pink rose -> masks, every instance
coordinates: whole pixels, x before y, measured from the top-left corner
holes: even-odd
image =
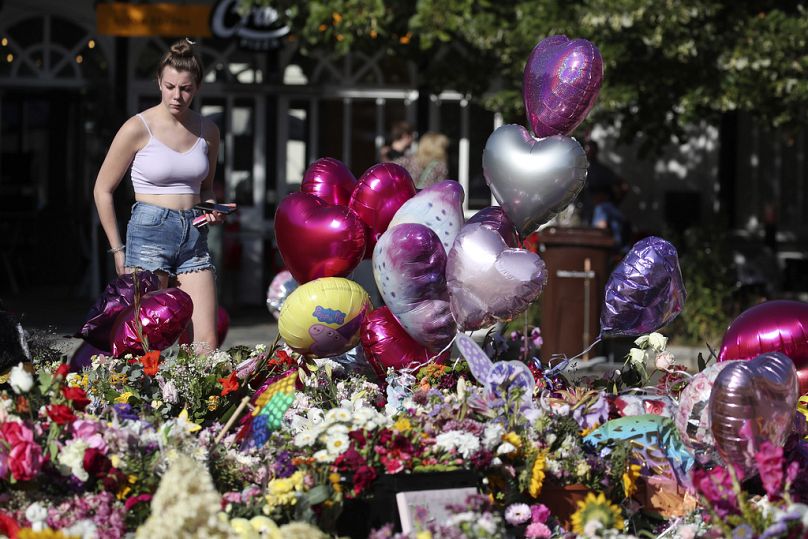
[[[41,447],[33,443],[20,443],[12,447],[9,457],[9,467],[14,478],[19,481],[25,481],[33,479],[38,473],[43,463]]]
[[[538,522],[533,522],[526,528],[525,533],[525,537],[531,539],[543,539],[550,538],[552,534],[551,530],[544,523]]]
[[[0,434],[2,434],[2,438],[12,447],[20,443],[33,443],[34,440],[32,431],[21,423],[15,422],[7,422],[0,425]]]

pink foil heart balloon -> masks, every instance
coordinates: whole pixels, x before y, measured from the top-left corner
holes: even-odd
[[[380,379],[385,379],[387,369],[392,368],[397,371],[408,368],[416,368],[426,363],[432,355],[428,349],[413,339],[403,328],[387,306],[375,310],[364,318],[360,332],[360,338],[366,358]],[[449,350],[437,358],[437,362],[445,361],[449,355]]]
[[[746,310],[731,323],[724,336],[718,358],[719,361],[738,359],[749,359],[766,352],[782,352],[793,361],[797,369],[801,394],[808,393],[808,303],[788,300],[773,300],[756,305]]]
[[[336,277],[348,275],[362,260],[365,250],[365,227],[356,214],[347,207],[332,205],[313,195],[306,193],[292,193],[283,199],[277,209],[275,217],[275,231],[278,247],[285,265],[298,283],[302,284],[321,277]]]
[[[404,223],[391,228],[382,235],[375,247],[372,261],[374,278],[385,303],[411,337],[434,352],[440,352],[456,335],[456,327],[450,311],[448,291],[446,287],[445,270],[447,256],[441,243],[434,231],[424,225],[412,223]]]
[[[547,280],[547,275],[544,263],[538,255],[526,250],[509,248],[500,234],[481,223],[473,223],[463,227],[447,257],[446,276],[452,312],[460,330],[476,330],[493,324],[497,321],[509,321],[522,312],[539,296]]]
[[[324,157],[313,162],[305,172],[301,185],[301,192],[312,194],[331,204],[348,206],[352,194],[356,186],[357,182],[354,176],[344,163],[334,158]]]
[[[508,247],[514,248],[519,246],[519,241],[517,233],[513,223],[508,217],[501,206],[490,206],[480,210],[467,220],[466,224],[480,223],[490,229],[497,231],[502,237]]]
[[[144,351],[139,334],[138,319],[143,337],[147,339],[150,350],[163,350],[171,346],[189,325],[193,311],[193,303],[190,296],[178,288],[168,288],[147,293],[141,297],[138,311],[135,310],[136,305],[132,305],[118,315],[112,330],[110,343],[113,356],[120,357],[127,353],[139,354]]]
[[[368,236],[366,248],[366,257],[371,258],[376,241],[387,229],[391,220],[402,205],[415,195],[416,191],[413,181],[406,169],[399,165],[392,163],[380,163],[369,168],[359,180],[350,200],[349,207],[356,212],[360,219],[368,229]]]
[[[782,446],[791,432],[799,394],[796,370],[792,361],[782,353],[774,352],[761,355],[752,360],[734,362],[724,368],[716,377],[709,401],[711,427],[717,450],[725,462],[737,465],[747,471],[754,470],[753,458],[763,440],[768,440],[777,446]],[[744,426],[748,432],[742,433]]]
[[[553,135],[569,135],[585,118],[594,105],[600,90],[603,74],[603,63],[599,50],[590,42],[584,39],[569,40],[565,35],[553,35],[538,43],[529,56],[524,70],[523,95],[528,122],[535,136],[541,138]]]

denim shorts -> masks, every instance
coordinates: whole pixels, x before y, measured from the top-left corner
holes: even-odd
[[[216,272],[207,245],[208,226],[198,229],[192,225],[192,220],[202,214],[202,210],[173,210],[137,201],[132,207],[132,214],[127,228],[125,266],[144,270],[165,272],[172,276],[187,273],[208,270]]]

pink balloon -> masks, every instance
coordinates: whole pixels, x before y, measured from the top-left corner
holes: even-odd
[[[301,185],[301,192],[314,195],[333,205],[339,205],[348,206],[352,194],[355,188],[357,181],[345,164],[335,158],[325,157],[313,162],[305,172]]]
[[[217,335],[217,339],[219,346],[224,342],[230,326],[230,317],[226,310],[221,305],[218,306],[216,322]],[[192,327],[189,325],[186,329],[180,336],[178,340],[178,344],[183,345],[191,344],[192,340]]]
[[[583,121],[594,105],[599,93],[603,75],[603,63],[599,50],[590,42],[584,39],[569,40],[565,35],[553,35],[538,43],[529,56],[524,70],[523,95],[528,122],[536,137],[541,138],[557,134],[568,135]]]
[[[351,197],[349,205],[357,214],[368,229],[368,238],[366,246],[365,257],[370,258],[378,238],[387,230],[389,224],[400,207],[416,193],[413,181],[406,169],[399,165],[392,163],[380,163],[371,167],[362,175]]]
[[[366,358],[376,373],[381,379],[385,378],[387,369],[392,367],[396,371],[407,368],[416,368],[424,364],[430,359],[431,355],[428,349],[417,342],[405,331],[388,307],[384,306],[373,311],[363,320],[360,332],[360,338]],[[450,351],[446,351],[434,360],[440,364],[447,359]]]
[[[719,361],[739,359],[748,360],[769,352],[781,352],[792,360],[797,370],[801,394],[808,393],[808,303],[786,300],[773,300],[756,305],[746,310],[732,322],[724,336],[718,358]]]
[[[487,228],[496,231],[503,239],[509,248],[514,248],[519,247],[519,242],[515,227],[513,223],[507,215],[501,206],[490,206],[480,210],[466,221],[466,225],[476,223],[480,223]]]
[[[135,305],[131,306],[119,314],[113,326],[111,337],[112,356],[119,357],[127,353],[140,354],[144,351],[138,332],[136,318],[140,321],[143,337],[147,339],[150,350],[163,350],[171,346],[186,328],[191,319],[193,308],[193,302],[188,294],[176,287],[146,293],[141,299],[139,312],[135,314]]]
[[[339,277],[348,275],[361,261],[365,252],[366,233],[364,225],[357,215],[347,207],[332,205],[313,195],[306,193],[292,193],[283,199],[277,209],[275,216],[275,231],[278,247],[285,265],[298,283],[302,284],[321,277]]]

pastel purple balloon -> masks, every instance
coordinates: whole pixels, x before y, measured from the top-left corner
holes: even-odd
[[[301,192],[312,194],[333,205],[347,206],[357,182],[352,173],[345,164],[338,160],[330,157],[324,157],[313,162],[305,171],[301,185]]]
[[[555,35],[546,38],[537,44],[529,56],[524,70],[523,95],[528,122],[535,136],[541,138],[553,135],[569,135],[585,118],[594,105],[598,96],[603,76],[603,63],[599,50],[590,42],[584,39],[569,39],[563,35]]]
[[[87,320],[75,336],[83,339],[93,347],[102,350],[110,350],[110,334],[118,314],[133,304],[136,287],[141,295],[160,289],[160,284],[157,275],[149,271],[138,271],[138,272],[119,276],[110,282],[90,310],[87,316]]]
[[[448,257],[446,269],[446,279],[450,297],[450,306],[459,328],[463,330],[476,330],[493,324],[497,321],[509,321],[522,312],[539,296],[547,280],[547,275],[544,263],[538,255],[527,250],[509,248],[500,234],[481,223],[473,223],[465,225],[457,237]]]
[[[130,306],[120,313],[113,326],[110,343],[113,356],[120,357],[126,353],[139,354],[144,350],[140,337],[137,320],[139,320],[140,330],[148,342],[149,350],[163,350],[171,346],[178,339],[190,322],[193,311],[193,302],[188,294],[178,288],[167,288],[148,293],[141,298],[139,311],[135,313],[135,305]]]
[[[438,352],[451,342],[456,332],[456,326],[449,307],[449,299],[445,276],[447,256],[440,240],[433,230],[424,225],[413,223],[406,223],[390,228],[379,238],[373,253],[373,273],[379,290],[385,303],[404,329],[413,339],[433,352]]]
[[[605,287],[605,298],[600,320],[601,326],[601,336],[637,336],[647,334],[657,330],[671,322],[681,311],[685,303],[686,293],[679,265],[677,252],[674,246],[662,238],[651,236],[637,242],[613,271]]]
[[[490,206],[480,210],[466,221],[466,225],[475,223],[479,223],[486,227],[499,233],[507,245],[512,248],[518,247],[519,242],[515,227],[513,223],[507,215],[501,206]]]
[[[427,226],[437,234],[447,253],[452,246],[455,238],[460,231],[464,220],[463,208],[464,192],[462,186],[455,180],[444,180],[427,187],[405,202],[398,210],[389,225],[390,228],[399,224],[408,223],[418,223]]]

